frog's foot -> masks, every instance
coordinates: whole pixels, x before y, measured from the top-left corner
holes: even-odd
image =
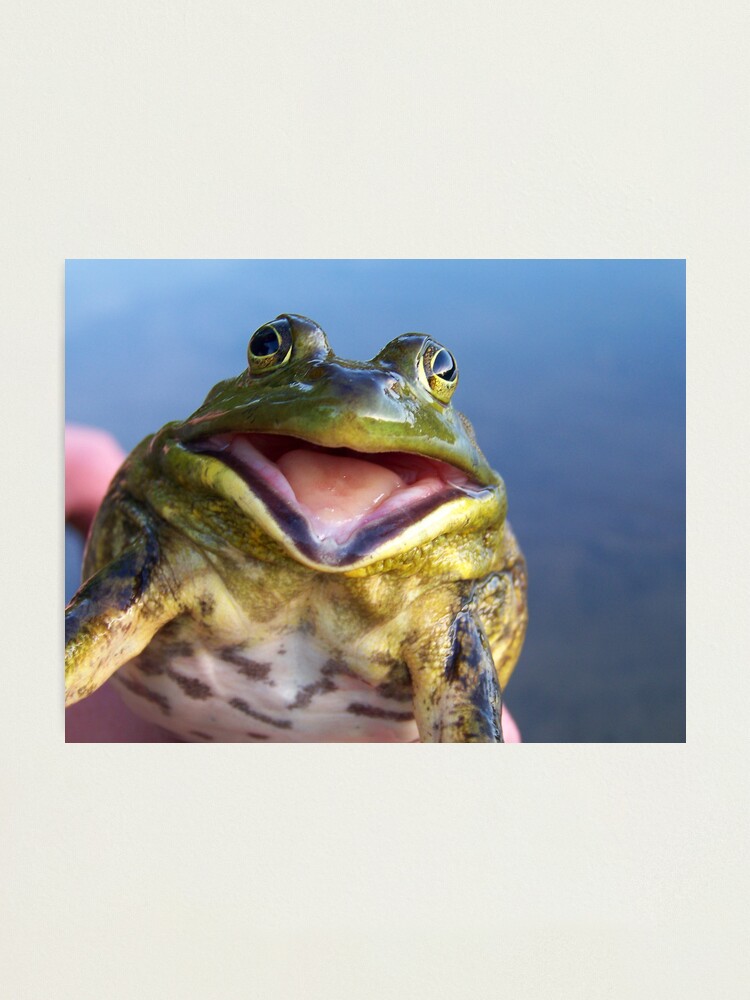
[[[415,715],[423,742],[504,742],[501,723],[501,695],[494,663],[488,642],[483,630],[470,611],[462,610],[453,623],[449,653],[443,664],[437,665],[423,664],[413,671]]]
[[[161,560],[163,555],[156,531],[148,516],[131,504],[122,503],[143,533],[131,545],[87,581],[77,592],[66,609],[65,620],[66,643],[65,652],[65,705],[73,704],[97,690],[119,667],[142,651],[159,628],[176,613],[177,604],[173,578],[168,585],[162,577]]]
[[[141,586],[144,564],[140,551],[135,546],[121,555],[83,585],[66,608],[65,621],[66,642],[65,651],[65,705],[74,704],[99,688],[120,665],[139,652],[151,638],[152,632],[139,627]]]

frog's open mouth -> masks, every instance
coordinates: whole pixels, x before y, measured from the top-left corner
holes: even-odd
[[[213,435],[187,444],[188,450],[217,458],[239,475],[298,550],[317,563],[340,566],[350,565],[447,502],[461,497],[474,496],[488,492],[458,468],[439,460],[404,452],[363,453],[343,448],[328,448],[286,435],[265,433],[229,433]]]

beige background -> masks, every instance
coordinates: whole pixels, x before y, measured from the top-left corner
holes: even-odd
[[[2,687],[2,859],[0,993],[8,998],[84,998],[387,997],[745,997],[748,992],[745,738],[748,698],[746,474],[747,319],[747,15],[740,4],[678,3],[317,2],[5,2],[0,18],[3,143],[1,218],[4,355],[4,679]],[[279,256],[666,256],[688,258],[689,607],[688,744],[524,747],[64,745],[61,705],[63,260],[67,256]]]

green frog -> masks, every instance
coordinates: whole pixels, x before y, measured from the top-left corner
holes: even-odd
[[[84,559],[83,584],[66,610],[66,705],[88,696],[110,677],[131,709],[190,742],[502,742],[501,695],[520,653],[527,621],[525,563],[507,519],[505,485],[479,450],[469,421],[450,403],[459,378],[454,355],[427,335],[410,333],[397,337],[368,363],[340,359],[332,352],[322,328],[305,317],[288,314],[263,325],[249,339],[247,368],[237,377],[215,385],[200,408],[183,422],[171,422],[135,447],[114,478],[89,534]]]

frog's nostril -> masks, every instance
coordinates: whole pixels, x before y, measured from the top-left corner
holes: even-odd
[[[381,391],[392,392],[398,384],[398,378],[393,372],[374,372],[370,374],[370,380],[375,387]]]
[[[370,381],[369,391],[374,398],[379,399],[397,400],[399,397],[398,389],[399,381],[397,377],[390,373],[378,373],[378,375]]]

